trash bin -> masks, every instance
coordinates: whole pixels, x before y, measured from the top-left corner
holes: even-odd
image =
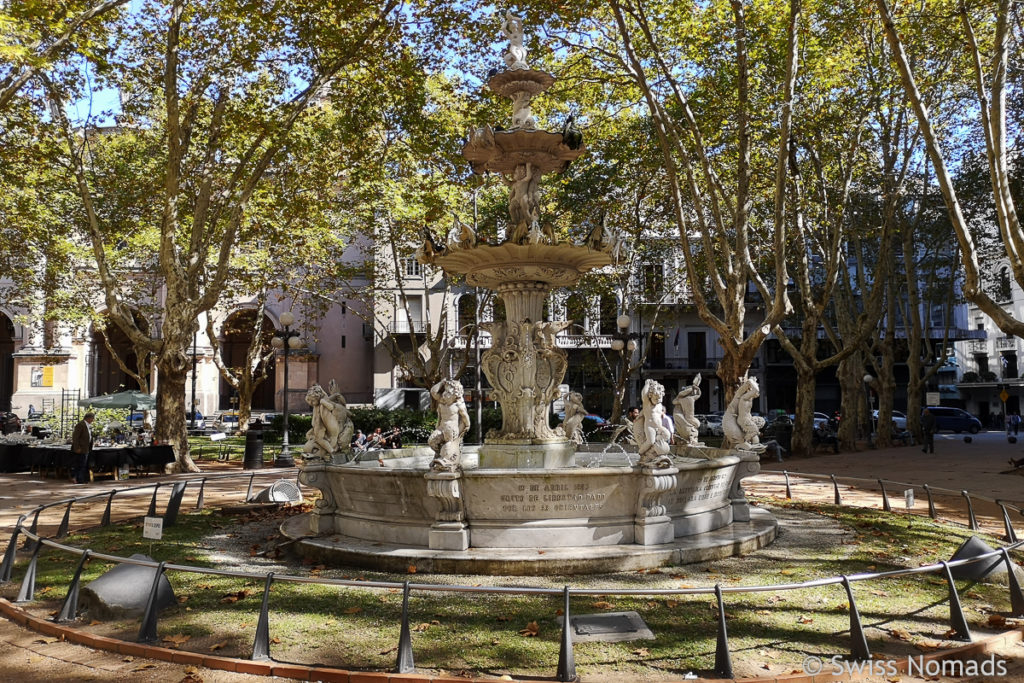
[[[243,462],[243,469],[259,469],[263,467],[263,432],[259,430],[248,430],[246,434],[245,448]]]

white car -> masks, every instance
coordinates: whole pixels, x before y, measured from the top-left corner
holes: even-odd
[[[905,414],[899,411],[893,410],[892,413],[892,422],[895,428],[899,430],[907,430],[907,418]],[[878,418],[878,409],[875,409],[872,414],[873,419],[877,422]]]
[[[824,413],[820,412],[813,412],[813,429],[827,429],[830,420],[829,416]]]
[[[699,434],[711,436],[723,436],[724,432],[722,422],[722,416],[718,415],[711,414],[699,416],[702,422],[698,429]]]

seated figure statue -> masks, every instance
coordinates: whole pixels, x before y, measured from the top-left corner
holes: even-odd
[[[638,446],[639,464],[645,467],[659,469],[671,466],[671,460],[668,455],[671,432],[663,425],[664,408],[662,401],[664,394],[664,386],[654,380],[647,379],[642,392],[642,408],[640,414],[633,423],[633,434]]]
[[[759,395],[759,389],[756,379],[752,377],[746,377],[740,384],[726,410],[722,420],[724,435],[723,447],[750,451],[758,453],[765,450],[766,445],[760,443],[760,429],[764,423],[763,418],[751,416],[753,402]]]
[[[460,463],[462,442],[463,437],[470,427],[470,421],[464,398],[464,389],[460,382],[449,379],[439,381],[429,390],[437,405],[438,420],[436,429],[432,432],[428,440],[428,444],[436,454],[430,466],[434,471],[457,471]]]
[[[305,399],[313,411],[312,425],[306,436],[307,440],[302,451],[310,458],[329,459],[334,453],[350,448],[354,426],[348,414],[347,403],[344,397],[337,389],[336,382],[332,379],[327,392],[318,384],[312,385],[307,392]]]

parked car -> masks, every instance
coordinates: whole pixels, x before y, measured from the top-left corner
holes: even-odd
[[[710,436],[723,436],[724,434],[721,415],[710,414],[701,416],[702,420],[697,432],[701,435]]]
[[[905,414],[899,411],[893,410],[892,413],[892,422],[895,428],[901,431],[907,429],[907,418]],[[872,412],[873,420],[878,421],[878,411],[877,409]]]
[[[17,433],[21,432],[21,420],[16,414],[8,412],[0,412],[0,433],[4,434]]]
[[[967,412],[959,408],[939,406],[931,406],[927,408],[936,419],[936,431],[948,430],[958,433],[965,431],[976,434],[983,428],[979,419]]]
[[[828,415],[824,413],[815,411],[813,414],[813,428],[816,430],[828,428],[830,419]]]
[[[145,411],[132,411],[128,419],[128,426],[133,429],[143,428],[146,423],[149,423],[151,427],[155,420],[149,419]]]
[[[233,432],[239,430],[239,418],[237,412],[225,412],[220,414],[216,417],[214,425],[218,430],[226,432]]]

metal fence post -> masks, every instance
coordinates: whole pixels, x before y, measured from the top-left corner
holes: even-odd
[[[158,492],[161,485],[159,482],[155,484],[153,493],[151,501],[148,509],[147,516],[152,517],[156,517],[156,505]]]
[[[261,608],[255,635],[251,659],[256,660],[263,661],[271,659],[269,651],[270,640],[269,637],[269,597],[274,574],[275,573],[271,572],[267,574]]]
[[[61,522],[55,535],[55,538],[65,538],[68,534],[71,508],[75,500],[70,500],[66,508]]]
[[[38,508],[35,512],[28,532],[33,535],[37,534],[39,516],[43,508]],[[26,550],[31,550],[34,548],[33,544],[38,542],[27,536],[24,548]]]
[[[156,569],[153,581],[138,635],[137,642],[144,643],[152,643],[157,642],[158,638],[157,631],[157,621],[158,609],[156,604],[159,586],[164,570],[165,564],[162,560]]]
[[[928,505],[929,515],[932,519],[936,519],[937,516],[932,493],[930,488],[927,484],[923,484],[922,487],[926,493],[928,501]]]
[[[30,601],[34,599],[35,581],[36,577],[38,556],[43,546],[42,541],[37,541],[27,570],[22,582],[21,587],[15,602],[21,603]]]
[[[173,526],[176,521],[187,483],[188,482],[175,482],[173,486],[163,518],[164,522],[164,526]]]
[[[966,620],[952,574],[947,561],[941,561],[949,589],[950,621],[951,630],[954,632],[955,639],[964,641],[971,642],[972,638],[970,630]]]
[[[254,481],[255,473],[252,473],[250,477],[246,494],[245,495],[245,501],[247,502],[251,500],[252,493],[254,485]]]
[[[1018,539],[1012,526],[1005,504],[998,500],[997,503],[1001,509],[1004,525],[1005,535],[1004,537],[1007,542],[1012,543],[1016,543]]]
[[[1009,556],[1008,550],[1004,547],[1001,551],[1006,566],[1008,577],[1008,586],[1010,594],[1011,608],[1011,616],[1016,617],[1024,616],[1024,595],[1021,591],[1021,587],[1014,571],[1015,567]]]
[[[401,629],[395,668],[394,673],[408,673],[414,670],[415,666],[413,653],[411,643],[411,637],[409,623],[408,607],[410,588],[410,583],[404,581],[402,606]]]
[[[570,589],[567,584],[563,590],[564,599],[563,614],[563,625],[559,658],[556,680],[564,682],[576,680],[577,676],[576,672],[571,631],[570,616]]]
[[[842,501],[839,490],[838,484],[834,474],[830,475],[834,488],[834,504],[838,506],[842,505]]]
[[[966,501],[969,519],[969,528],[974,531],[978,531],[979,529],[972,503],[970,496],[967,490],[962,490],[961,493]]]
[[[17,549],[17,544],[18,536],[21,531],[21,526],[25,518],[25,514],[21,514],[17,522],[4,555],[2,563],[0,563],[0,583],[5,583],[10,581]]]
[[[117,491],[112,489],[109,494],[104,513],[101,522],[101,526],[109,526],[111,522],[111,515],[112,501]]]
[[[201,481],[200,488],[195,506],[195,510],[202,510],[204,506],[204,496],[205,486],[207,479],[204,477]]]
[[[715,591],[718,613],[718,627],[716,647],[714,674],[720,678],[730,679],[734,677],[729,648],[725,612],[720,584],[715,584]]]
[[[883,510],[886,512],[891,512],[891,507],[888,495],[885,486],[883,479],[878,479],[878,482],[881,488],[881,491],[883,503]]]
[[[792,499],[792,494],[790,482],[789,475],[788,471],[783,471],[785,478],[786,499]]]
[[[852,658],[857,661],[864,661],[870,659],[871,656],[857,607],[856,606],[850,583],[847,577],[844,575],[840,578],[847,593],[850,613],[851,651]]]
[[[70,586],[59,611],[53,619],[54,622],[59,623],[72,621],[76,618],[78,609],[79,591],[80,580],[83,569],[91,553],[91,549],[86,549],[83,553],[74,575]]]

